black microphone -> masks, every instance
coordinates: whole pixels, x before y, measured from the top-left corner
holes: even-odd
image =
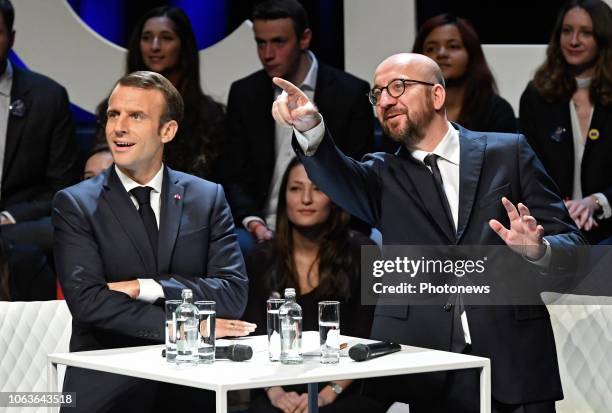
[[[223,346],[215,346],[215,359],[227,359],[240,362],[241,361],[249,360],[252,358],[253,352],[252,348],[248,345],[234,344],[235,345]]]
[[[400,351],[401,347],[399,344],[387,342],[375,342],[377,343],[365,344],[357,344],[353,346],[349,349],[349,357],[356,361],[363,361],[368,360],[389,354]]]
[[[252,358],[253,351],[251,347],[247,345],[235,344],[237,345],[221,346],[215,346],[215,359],[228,359],[232,361],[239,361],[237,362],[248,360]],[[162,349],[162,357],[166,357],[166,349]]]

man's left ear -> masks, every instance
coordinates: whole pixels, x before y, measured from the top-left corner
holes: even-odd
[[[308,49],[310,45],[312,38],[312,33],[311,29],[307,28],[306,28],[303,33],[301,37],[299,42],[300,44],[300,50],[304,51]]]
[[[178,123],[174,120],[170,120],[163,125],[161,131],[162,143],[167,143],[174,139],[175,136],[178,130]]]
[[[434,109],[437,111],[442,109],[444,108],[445,98],[445,89],[442,85],[438,84],[435,84],[432,88],[432,97]]]
[[[15,30],[14,30],[10,33],[9,38],[9,49],[12,49],[14,44],[15,36]]]

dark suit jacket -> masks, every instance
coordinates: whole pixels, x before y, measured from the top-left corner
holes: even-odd
[[[230,90],[227,111],[228,126],[230,134],[229,144],[226,151],[227,159],[223,162],[225,170],[223,178],[234,217],[239,223],[246,216],[256,216],[263,217],[275,163],[275,127],[271,112],[274,95],[273,83],[263,69],[233,83]],[[372,109],[366,96],[369,88],[367,83],[349,74],[319,62],[314,100],[335,137],[338,146],[349,155],[358,158],[372,149],[373,126],[374,122]]]
[[[541,97],[530,81],[520,100],[520,128],[549,173],[559,188],[562,197],[571,198],[573,190],[574,156],[573,136],[568,100],[552,103]],[[612,174],[606,172],[612,159],[612,107],[606,108],[596,103],[589,129],[597,129],[600,137],[596,140],[587,138],[581,165],[581,181],[583,197],[599,192],[603,193],[612,205]],[[584,233],[590,242],[596,243],[612,235],[612,218],[598,221],[599,227]],[[559,128],[561,133],[555,133]]]
[[[13,80],[10,99],[11,103],[21,100],[25,109],[23,115],[13,113],[9,115],[0,201],[0,210],[7,210],[19,222],[38,219],[51,213],[51,201],[56,191],[77,182],[79,174],[78,167],[78,145],[75,139],[67,92],[63,87],[48,78],[33,72],[20,69],[13,65]]]
[[[516,134],[476,133],[455,125],[460,135],[460,179],[458,229],[456,238],[451,231],[428,168],[413,158],[405,147],[396,154],[379,153],[367,156],[362,164],[344,156],[334,145],[329,135],[325,137],[314,156],[304,156],[295,139],[293,143],[307,170],[309,177],[338,205],[381,230],[385,245],[498,245],[504,243],[489,226],[488,221],[494,217],[508,227],[508,216],[500,200],[504,195],[513,203],[523,202],[544,228],[552,249],[551,265],[556,265],[564,254],[558,251],[557,246],[583,242],[554,188],[553,184],[523,136]],[[492,394],[496,400],[511,404],[562,398],[554,341],[548,313],[544,306],[522,306],[468,307],[466,309],[472,341],[472,354],[490,358],[492,362]],[[447,312],[440,306],[377,306],[372,332],[373,338],[442,350],[450,351],[452,312]],[[444,378],[429,385],[420,384],[419,390],[437,394]]]
[[[166,299],[180,299],[181,288],[191,288],[195,299],[215,300],[219,317],[240,318],[246,304],[248,284],[243,259],[236,240],[232,218],[221,186],[195,177],[165,168],[162,187],[158,255],[156,260],[139,215],[112,166],[105,173],[59,192],[54,199],[52,219],[54,224],[54,250],[57,268],[62,288],[73,317],[71,351],[143,345],[164,341],[165,318],[164,307],[129,298],[126,294],[107,289],[106,283],[139,278],[153,278],[161,284]]]

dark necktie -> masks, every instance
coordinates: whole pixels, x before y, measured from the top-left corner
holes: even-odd
[[[449,297],[449,302],[443,307],[448,310],[452,310],[452,326],[451,351],[459,353],[463,352],[467,346],[461,320],[461,314],[464,310],[461,294],[454,294]],[[431,168],[438,193],[446,214],[453,233],[455,233],[455,228],[450,207],[444,188],[442,177],[437,162],[438,155],[431,153],[424,158],[424,163]]]
[[[438,166],[437,161],[438,155],[431,153],[424,158],[424,163],[430,167],[433,175],[436,186],[442,205],[444,209],[451,228],[453,233],[455,233],[455,227],[449,203],[444,189],[442,177]]]
[[[138,211],[143,223],[153,250],[155,256],[157,256],[158,233],[158,229],[155,215],[150,202],[150,193],[152,189],[151,187],[136,187],[129,192],[136,198],[139,206]]]

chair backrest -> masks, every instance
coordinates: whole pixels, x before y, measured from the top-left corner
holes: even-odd
[[[612,403],[612,324],[612,297],[590,297],[549,293],[544,293],[543,297],[549,311],[554,333],[564,396],[564,400],[557,402],[557,413],[608,412]]]
[[[20,392],[47,391],[47,355],[51,353],[68,352],[71,332],[71,315],[64,300],[55,301],[21,302],[0,302],[0,392]],[[18,412],[19,408],[10,410]]]

